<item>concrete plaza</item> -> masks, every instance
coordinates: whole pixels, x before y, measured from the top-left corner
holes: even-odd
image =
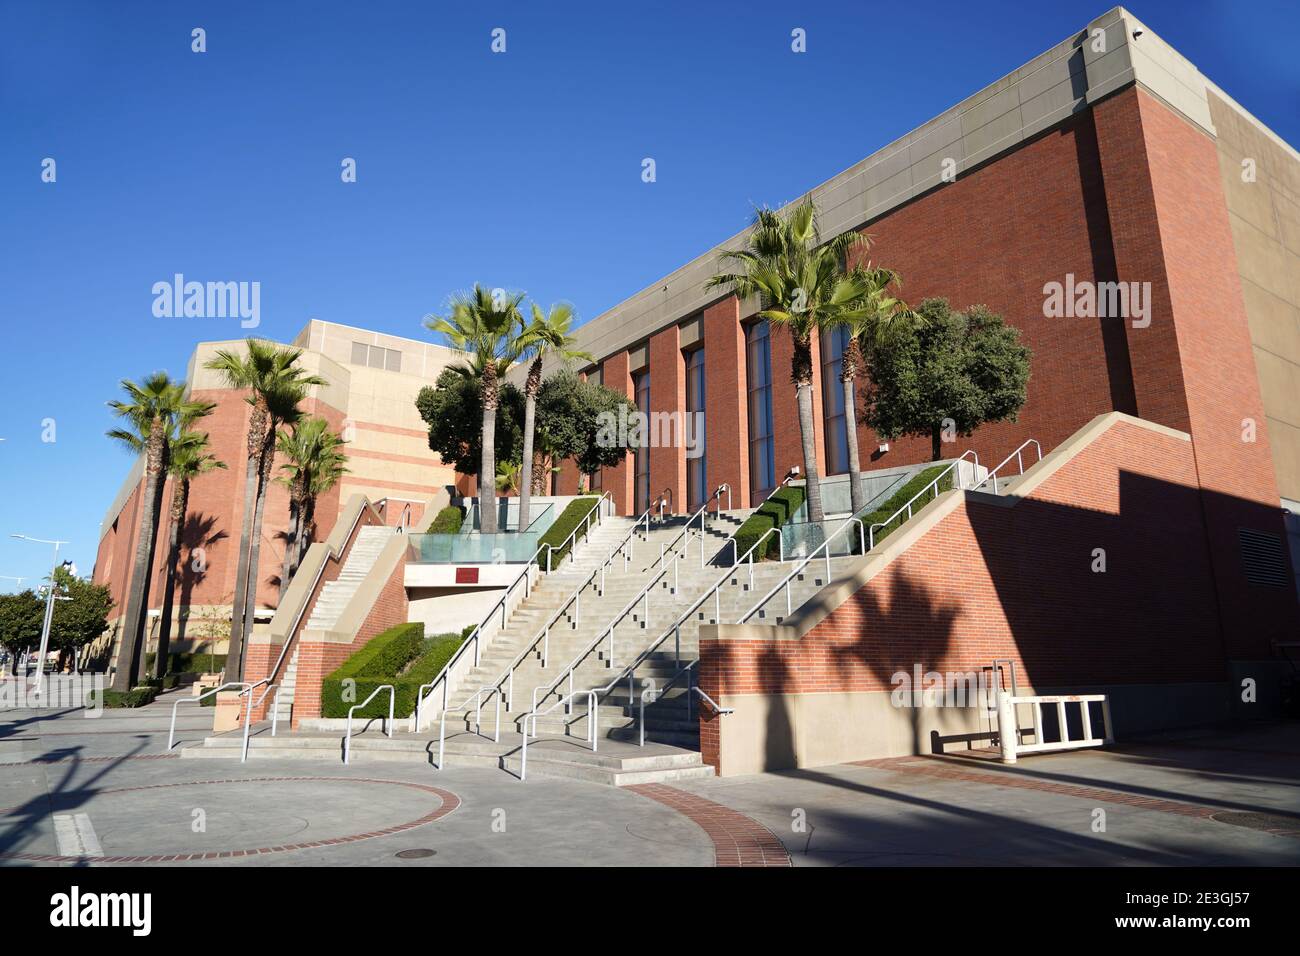
[[[1136,742],[1121,741],[1114,750],[1038,756],[1009,768],[980,756],[912,757],[795,771],[617,789],[581,782],[539,778],[523,783],[501,770],[453,767],[441,772],[418,762],[279,759],[182,760],[165,752],[172,698],[170,694],[146,709],[106,711],[94,720],[75,710],[9,710],[0,723],[0,865],[144,864],[167,865],[545,865],[704,866],[719,864],[814,865],[1297,865],[1300,857],[1300,724],[1273,724]],[[211,732],[211,711],[187,706],[181,709],[177,737],[192,742]]]

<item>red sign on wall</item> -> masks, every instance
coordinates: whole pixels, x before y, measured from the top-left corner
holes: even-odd
[[[474,584],[478,583],[479,577],[479,569],[476,567],[457,567],[455,570],[455,582],[458,584]]]

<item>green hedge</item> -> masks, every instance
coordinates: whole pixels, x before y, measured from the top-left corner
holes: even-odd
[[[188,674],[215,673],[224,670],[227,656],[223,654],[215,654],[204,651],[189,653],[170,653],[168,672],[172,674]],[[150,651],[146,656],[146,671],[152,673],[156,654]]]
[[[463,642],[463,635],[451,633],[424,638],[423,624],[415,622],[396,626],[372,639],[326,678],[321,688],[321,713],[323,717],[345,717],[352,706],[363,701],[379,686],[392,683],[395,693],[394,713],[398,718],[413,714],[418,686],[433,679]],[[356,713],[362,717],[386,717],[388,712],[388,694],[384,693]],[[355,700],[344,700],[344,681],[355,681]]]
[[[142,707],[152,702],[157,696],[158,692],[157,688],[146,686],[137,686],[126,692],[115,691],[110,689],[103,689],[103,707],[108,708],[135,708]]]
[[[438,512],[429,526],[426,533],[435,534],[458,534],[461,530],[466,512],[461,506],[449,505]]]
[[[601,497],[597,494],[589,494],[580,497],[569,503],[564,510],[539,540],[539,547],[544,544],[550,544],[554,550],[550,552],[550,566],[555,569],[574,544],[585,536],[585,530],[580,532],[572,542],[566,542],[575,529],[581,527],[588,516],[599,504]],[[547,553],[544,549],[538,556],[539,567],[547,567]]]
[[[923,470],[910,479],[884,503],[862,517],[864,531],[870,533],[872,524],[884,521],[892,516],[939,475],[948,465],[936,465]],[[876,530],[874,539],[876,544],[900,527],[909,519],[905,512],[887,525]],[[950,471],[939,483],[938,493],[952,489],[954,472]],[[913,506],[913,513],[937,496],[931,493]]]
[[[735,534],[736,551],[734,557],[737,559],[744,556],[766,532],[773,528],[785,525],[805,501],[805,490],[802,486],[788,485],[773,493],[740,527]],[[764,547],[754,555],[757,560],[778,557],[780,552],[778,535],[770,535]]]

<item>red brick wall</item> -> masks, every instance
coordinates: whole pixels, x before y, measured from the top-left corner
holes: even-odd
[[[731,296],[705,309],[703,316],[705,379],[706,482],[710,491],[724,483],[730,484],[734,505],[748,507],[750,488],[748,478],[748,422],[746,402],[746,358],[744,334],[740,324],[739,301]]]
[[[349,644],[314,642],[300,642],[295,691],[292,724],[296,730],[303,719],[320,717],[321,712],[320,694],[323,680],[349,657],[380,633],[408,620],[408,603],[404,582],[405,560],[398,562],[353,641]]]
[[[702,640],[699,685],[717,700],[719,695],[882,691],[891,689],[890,676],[900,670],[970,671],[989,665],[994,658],[1013,658],[1023,682],[1038,687],[1117,683],[1161,683],[1223,680],[1225,658],[1215,608],[1212,565],[1203,528],[1192,445],[1124,422],[1110,428],[1014,508],[964,502],[800,640]],[[701,734],[707,760],[718,766],[718,730],[711,715],[702,712]],[[1094,548],[1105,549],[1106,573],[1093,572]]]
[[[1216,576],[1219,611],[1232,658],[1261,659],[1271,657],[1270,629],[1260,623],[1290,613],[1292,594],[1248,586],[1242,573],[1237,528],[1246,527],[1284,536],[1276,482],[1215,143],[1208,135],[1135,86],[1097,105],[1096,114],[1121,279],[1151,283],[1154,302],[1150,327],[1126,325],[1140,415],[1191,432]],[[1254,441],[1243,441],[1246,422],[1254,423]]]
[[[634,457],[630,453],[615,467],[602,469],[602,490],[610,495],[617,514],[631,515],[635,504],[633,489],[635,473]],[[628,352],[623,351],[606,358],[602,364],[602,382],[604,386],[634,401],[629,364]]]
[[[666,427],[652,429],[653,436],[666,442],[671,438],[671,444],[649,448],[652,495],[658,495],[666,489],[670,492],[668,512],[684,513],[690,511],[687,499],[684,417],[686,394],[685,363],[680,347],[679,327],[674,325],[652,336],[649,343],[650,387],[650,413],[669,413],[672,432]]]

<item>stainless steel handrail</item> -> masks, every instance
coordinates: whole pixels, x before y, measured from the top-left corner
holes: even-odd
[[[536,723],[538,718],[546,715],[568,701],[567,697],[559,700],[544,711],[538,712],[534,711],[524,716],[522,724],[521,769],[520,778],[522,783],[526,778],[527,747],[529,738],[528,722],[531,717],[533,724],[533,735],[536,736]],[[593,753],[598,751],[597,731],[598,723],[598,706],[596,691],[579,691],[569,696],[588,696],[588,739]]]
[[[550,544],[542,544],[524,566],[523,570],[506,589],[502,596],[451,657],[433,680],[420,686],[417,690],[415,716],[411,732],[418,732],[421,728],[422,709],[427,690],[431,690],[442,682],[444,690],[444,707],[447,702],[447,675],[471,645],[474,649],[474,662],[476,667],[479,660],[481,631],[491,622],[500,608],[503,628],[506,624],[508,612],[506,604],[521,580],[525,582],[524,598],[529,594],[528,582],[533,565],[543,548],[550,548]],[[595,523],[600,524],[603,504],[609,497],[607,491],[599,497],[588,518],[594,513],[598,515]],[[548,550],[548,570],[550,554]]]
[[[388,717],[385,727],[386,736],[391,738],[394,718],[395,700],[395,687],[390,684],[384,684],[375,688],[365,701],[354,705],[348,711],[344,742],[344,757],[343,762],[347,765],[350,761],[350,748],[352,723],[353,715],[356,710],[364,707],[379,694],[387,690],[390,696]]]
[[[252,690],[248,682],[235,681],[225,683],[195,697],[178,699],[174,702],[169,730],[167,752],[174,747],[174,733],[178,707],[182,704],[189,703],[199,703],[203,700],[225,690],[235,687],[246,688],[239,696],[243,696],[245,691]],[[241,762],[245,762],[247,758],[247,745],[249,720],[252,703],[250,693],[244,724],[244,742],[242,751]]]
[[[476,712],[475,731],[476,735],[481,736],[481,715],[482,695],[496,693],[496,705],[495,729],[493,741],[500,743],[501,697],[500,687],[483,687],[470,699],[477,701]],[[438,771],[444,768],[446,718],[453,708],[444,708],[440,719]]]
[[[992,480],[994,494],[998,494],[998,472],[1014,458],[1017,462],[1018,468],[1018,475],[1023,475],[1025,470],[1023,460],[1023,453],[1026,448],[1031,445],[1035,447],[1037,454],[1036,462],[1042,460],[1042,452],[1040,443],[1035,439],[1030,438],[1024,442],[1014,450],[970,490],[977,490]]]
[[[869,550],[874,549],[874,533],[877,528],[886,527],[906,511],[910,520],[913,515],[913,505],[931,490],[937,488],[938,483],[970,456],[977,471],[980,466],[978,456],[973,450],[968,450],[952,462],[885,521],[873,523],[869,530]],[[936,498],[938,494],[936,489]]]

